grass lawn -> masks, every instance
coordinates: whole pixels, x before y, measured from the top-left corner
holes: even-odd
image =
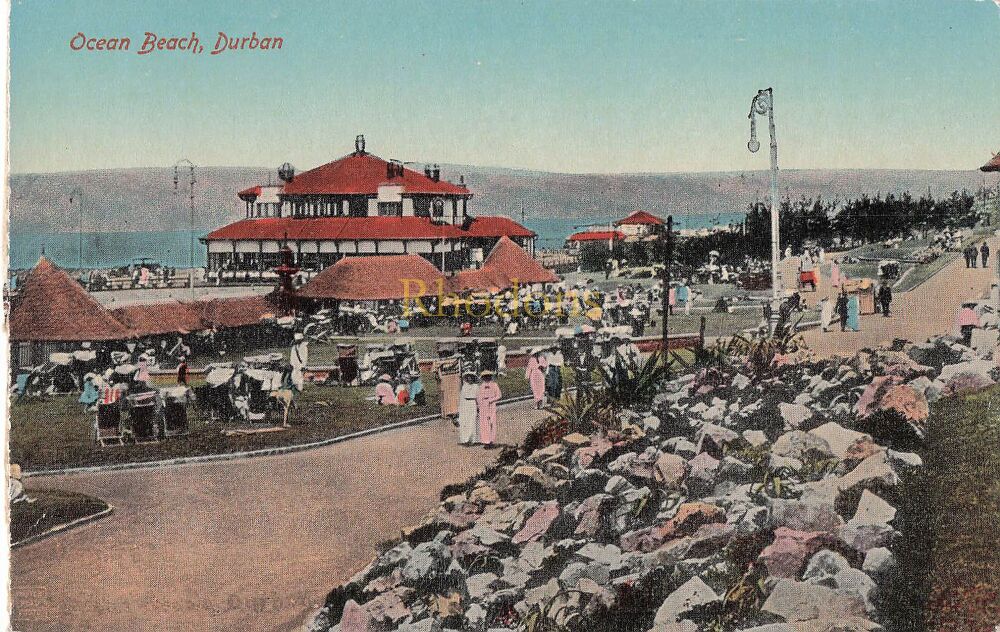
[[[373,395],[373,387],[309,386],[295,400],[296,409],[291,418],[292,427],[284,431],[234,436],[222,435],[222,424],[210,422],[197,406],[188,406],[190,434],[170,438],[155,444],[100,447],[93,440],[94,413],[84,411],[75,395],[26,399],[13,403],[10,409],[10,461],[20,464],[26,471],[156,460],[210,454],[220,454],[308,443],[430,414],[435,414],[440,410],[437,384],[432,376],[424,375],[427,402],[426,406],[388,407],[379,406],[365,398]],[[528,388],[522,370],[514,369],[498,380],[505,398],[527,394]]]
[[[903,503],[895,523],[904,536],[895,548],[900,566],[899,586],[889,587],[892,594],[894,629],[960,632],[992,632],[1000,622],[1000,549],[996,546],[1000,533],[1000,386],[980,393],[941,401],[932,406],[929,435],[921,451],[925,466],[919,473],[904,480]]]
[[[32,491],[28,494],[35,502],[22,501],[11,505],[11,520],[10,524],[11,542],[15,544],[64,524],[99,513],[107,509],[108,505],[99,499],[79,493],[59,490],[45,489]]]
[[[957,258],[960,254],[956,252],[946,252],[935,260],[925,264],[900,263],[900,279],[893,291],[900,292],[909,291],[917,287]],[[871,257],[881,259],[897,259],[906,258],[931,244],[931,239],[905,240],[899,248],[887,248],[879,243],[865,245],[843,254],[854,257]],[[852,278],[878,278],[877,261],[867,261],[843,265],[842,270]]]

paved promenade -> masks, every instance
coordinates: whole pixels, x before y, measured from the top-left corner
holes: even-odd
[[[29,479],[27,489],[62,488],[100,496],[116,508],[111,517],[16,550],[11,555],[15,630],[27,631],[104,630],[127,631],[294,630],[336,584],[363,568],[374,557],[376,545],[418,521],[437,501],[441,486],[472,477],[496,458],[497,451],[459,447],[452,422],[439,421],[304,452],[207,464]],[[517,443],[541,416],[528,402],[501,408],[500,442]]]

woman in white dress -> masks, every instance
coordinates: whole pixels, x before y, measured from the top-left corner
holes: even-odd
[[[459,429],[459,445],[471,445],[478,442],[478,419],[477,398],[479,390],[479,385],[476,380],[476,375],[472,372],[466,372],[463,376],[463,382],[460,394],[458,421]]]
[[[819,301],[820,315],[822,331],[827,333],[833,321],[834,303],[828,297],[825,297]]]

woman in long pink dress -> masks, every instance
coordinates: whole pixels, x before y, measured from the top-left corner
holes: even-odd
[[[839,263],[836,260],[831,263],[831,287],[840,287],[842,281]]]
[[[482,371],[481,376],[481,382],[477,397],[477,402],[480,436],[480,442],[487,448],[493,447],[497,434],[497,403],[501,397],[501,392],[499,386],[493,379],[494,375],[492,371]]]
[[[541,409],[545,400],[545,375],[548,365],[547,359],[544,356],[541,349],[536,348],[532,350],[525,371],[525,378],[529,383],[533,398],[538,409]]]

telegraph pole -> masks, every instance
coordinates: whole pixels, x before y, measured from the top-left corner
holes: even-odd
[[[663,314],[662,323],[662,339],[661,343],[665,362],[669,349],[669,300],[671,269],[673,254],[673,216],[669,215],[666,221],[666,232],[663,237],[664,241],[663,249],[664,257],[664,263],[661,273],[662,294],[661,299],[661,305]]]
[[[195,173],[195,169],[196,165],[186,158],[183,158],[175,163],[173,180],[174,188],[174,193],[176,196],[178,192],[179,176],[179,171],[181,167],[187,167],[189,178],[189,279],[189,286],[191,291],[192,299],[194,298],[195,290],[194,284],[195,280],[194,266],[195,258],[194,254],[195,248],[194,207],[194,186],[196,182]]]
[[[771,328],[772,334],[776,328],[782,294],[778,269],[780,260],[780,251],[778,187],[778,167],[777,148],[773,102],[773,88],[758,91],[752,102],[750,112],[748,116],[751,126],[750,139],[747,144],[749,151],[753,153],[757,152],[760,147],[756,132],[756,115],[768,115],[770,142],[770,187],[771,207],[770,211],[771,227],[772,302],[771,319]]]
[[[84,221],[83,198],[83,191],[81,187],[77,186],[69,193],[69,201],[71,208],[75,198],[78,205],[78,269],[82,274],[83,266],[82,262],[83,246],[83,225]]]

